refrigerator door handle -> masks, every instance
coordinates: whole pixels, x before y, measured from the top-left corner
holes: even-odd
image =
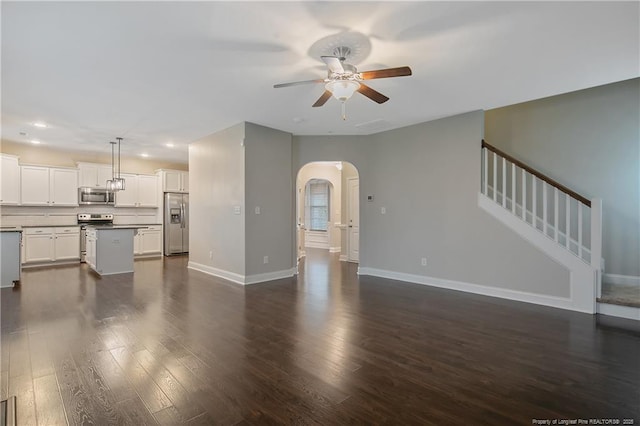
[[[180,205],[181,211],[181,228],[185,228],[185,207],[184,203],[181,203],[181,207]]]

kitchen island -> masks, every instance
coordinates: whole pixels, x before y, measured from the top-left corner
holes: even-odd
[[[21,247],[22,229],[15,226],[2,226],[0,229],[0,287],[13,287],[15,283],[20,281],[21,263]]]
[[[100,275],[110,275],[134,272],[134,237],[138,229],[145,229],[148,227],[135,225],[127,226],[97,226],[88,226],[86,232],[86,262],[94,271]]]

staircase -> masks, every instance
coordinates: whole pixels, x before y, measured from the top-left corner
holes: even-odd
[[[588,313],[596,313],[597,307],[596,302],[602,291],[601,281],[602,271],[601,249],[602,245],[602,201],[598,199],[588,199],[487,143],[482,140],[482,172],[481,191],[478,202],[479,206],[555,260],[570,270],[570,297],[557,301],[556,306]]]

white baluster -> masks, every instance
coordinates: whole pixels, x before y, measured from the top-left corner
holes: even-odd
[[[566,212],[565,217],[565,225],[566,245],[567,249],[571,250],[570,244],[571,228],[570,221],[571,199],[569,195],[565,193],[565,208]]]
[[[555,186],[554,189],[554,230],[555,228],[554,235],[554,239],[557,243],[558,242],[559,228],[558,224],[559,216],[559,205],[558,207],[559,201],[558,190]]]
[[[482,190],[484,195],[488,196],[487,188],[488,184],[488,153],[486,148],[482,148],[483,168],[483,186]]]
[[[502,157],[502,204],[503,208],[506,208],[506,159]]]
[[[537,229],[537,180],[536,176],[532,174],[532,222],[533,226]]]
[[[497,155],[494,151],[493,154],[493,198],[494,202],[497,202]]]
[[[516,212],[516,166],[513,162],[512,165],[511,169],[512,179],[512,189],[511,193],[512,197],[512,212],[515,216]]]
[[[522,218],[526,223],[526,170],[522,168]]]
[[[578,253],[578,257],[582,259],[583,257],[583,243],[582,245],[583,237],[583,215],[582,208],[583,210],[583,205],[579,200],[578,203]]]
[[[547,234],[547,185],[545,181],[542,181],[543,189],[543,232],[546,236]]]

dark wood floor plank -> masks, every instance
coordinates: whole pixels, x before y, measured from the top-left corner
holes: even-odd
[[[118,364],[123,371],[141,399],[145,404],[151,413],[155,413],[173,405],[164,393],[157,385],[152,378],[147,372],[138,362],[130,351],[126,347],[111,349],[111,353]]]
[[[338,256],[310,248],[295,277],[245,287],[187,269],[187,256],[136,261],[136,273],[101,278],[89,272],[84,264],[24,271],[21,289],[0,289],[0,393],[18,395],[18,408],[27,424],[59,423],[60,416],[55,407],[54,375],[69,424],[193,424],[318,424],[322,425],[363,424],[477,425],[530,424],[532,419],[603,418],[640,418],[640,327],[629,321],[602,321],[595,316],[355,274],[358,265],[338,261]]]
[[[199,403],[162,364],[151,355],[148,350],[144,349],[133,354],[136,359],[153,379],[158,386],[167,396],[178,412],[181,420],[183,422],[203,414],[205,410]]]
[[[20,422],[26,425],[37,425],[37,420],[35,408],[35,398],[33,390],[33,381],[30,374],[26,374],[22,376],[9,377],[8,395],[16,397],[16,412],[19,413],[20,418]]]
[[[150,426],[158,424],[156,420],[146,407],[140,398],[137,395],[133,398],[121,401],[116,404],[118,411],[124,415],[126,419],[126,424],[134,426]]]
[[[35,400],[36,413],[38,425],[66,425],[67,421],[61,396],[58,386],[55,374],[37,377],[33,379]]]

